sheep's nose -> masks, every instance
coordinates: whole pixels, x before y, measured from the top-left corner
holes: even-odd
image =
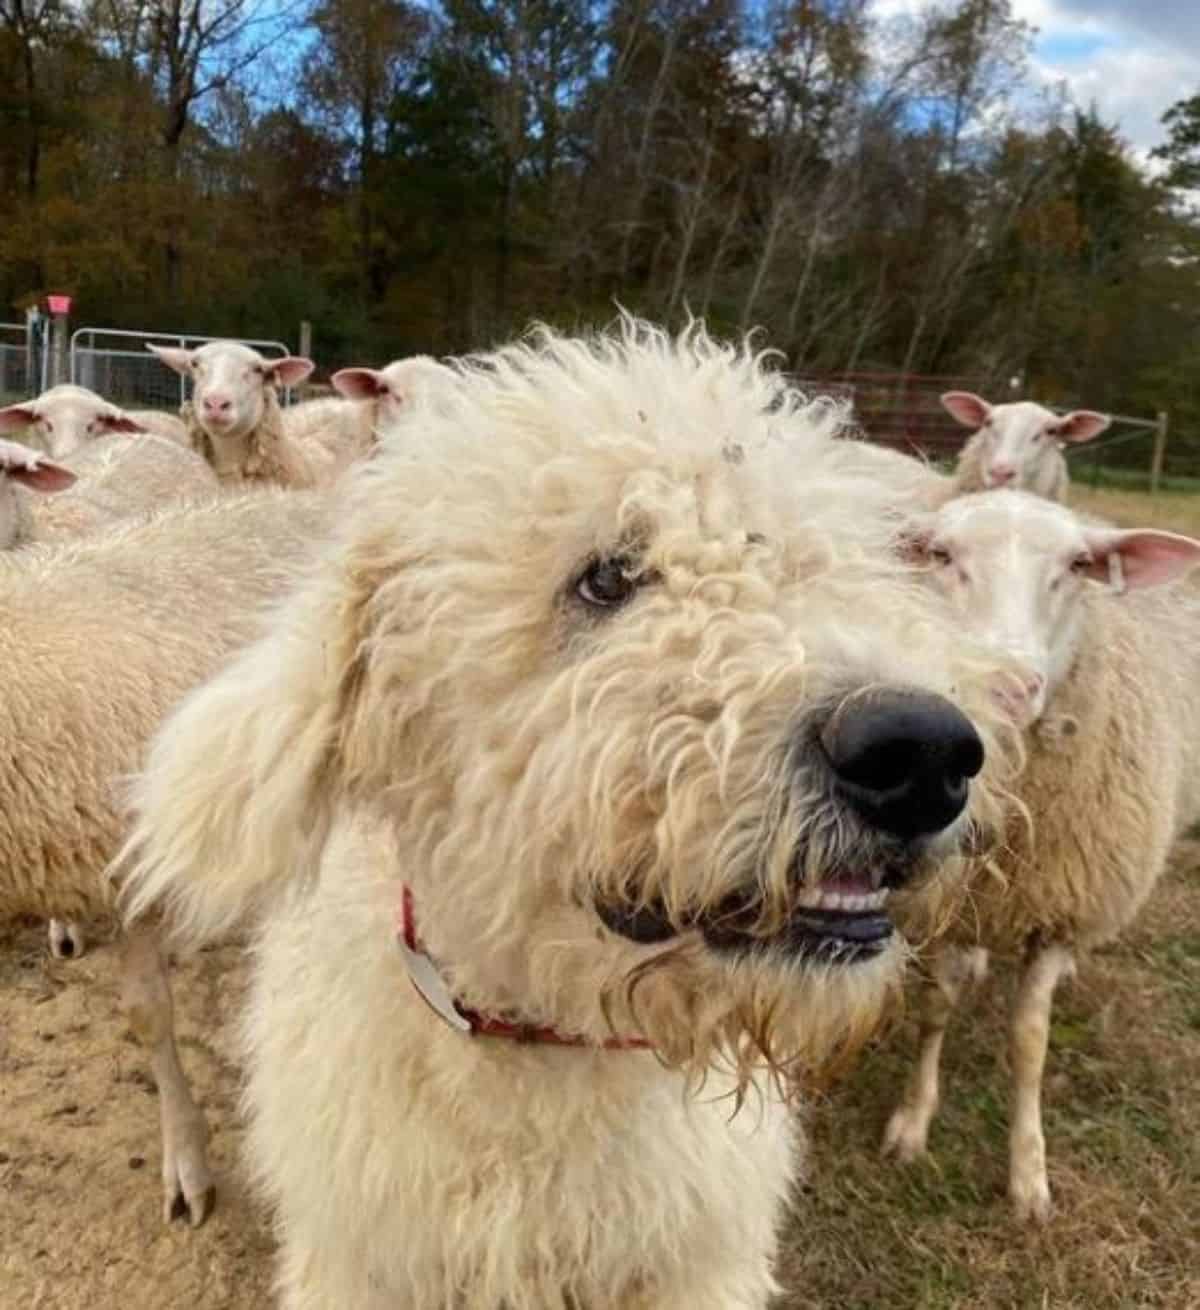
[[[220,396],[210,396],[204,398],[203,405],[205,412],[215,415],[222,415],[228,413],[232,408],[232,402],[227,398]]]
[[[990,470],[990,475],[993,486],[1002,486],[1007,484],[1015,478],[1015,470],[1012,466],[1006,465],[993,465]]]
[[[936,833],[955,821],[966,805],[969,780],[980,771],[984,758],[983,746],[972,724],[953,704],[936,694],[900,689],[892,689],[846,699],[820,732],[820,740],[835,775],[837,792],[872,827],[905,840]]]

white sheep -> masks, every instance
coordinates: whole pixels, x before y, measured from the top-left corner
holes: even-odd
[[[219,483],[211,468],[197,453],[165,438],[147,434],[135,436],[114,435],[91,442],[63,459],[60,466],[75,476],[75,484],[54,497],[39,497],[31,501],[30,512],[33,539],[45,542],[63,540],[87,535],[119,520],[158,509],[174,501],[203,499],[218,494]]]
[[[357,366],[341,370],[330,379],[339,397],[312,400],[288,408],[282,413],[286,433],[304,448],[314,466],[321,471],[321,482],[329,481],[357,459],[371,455],[381,437],[416,398],[434,388],[451,385],[456,377],[452,370],[427,356],[414,356],[394,361],[381,370]]]
[[[102,871],[123,837],[120,780],[138,767],[143,747],[177,699],[217,669],[225,655],[256,635],[263,605],[283,592],[326,521],[326,511],[315,496],[259,489],[128,521],[76,541],[0,553],[0,662],[8,687],[0,696],[0,918],[26,914],[75,920],[104,913],[111,903]],[[154,935],[136,934],[126,947],[122,986],[134,1031],[149,1046],[162,1109],[164,1213],[185,1213],[197,1225],[212,1205],[203,1118],[192,1100],[174,1048],[169,987]]]
[[[277,388],[300,384],[315,367],[310,359],[290,356],[269,360],[250,347],[231,341],[216,341],[194,349],[147,345],[164,364],[193,381],[193,400],[181,410],[191,444],[208,460],[222,483],[265,482],[296,488],[312,488],[330,479],[309,451],[286,434]]]
[[[1022,492],[1000,491],[962,497],[917,520],[907,540],[917,556],[927,562],[929,581],[946,595],[965,633],[1018,658],[1028,674],[1007,692],[1008,705],[1023,726],[1028,760],[1016,787],[1032,822],[1014,824],[995,871],[974,881],[961,919],[935,953],[922,1016],[920,1057],[902,1101],[889,1122],[884,1147],[907,1160],[923,1152],[938,1099],[938,1060],[948,1016],[969,983],[983,977],[989,951],[1024,954],[1023,972],[1011,1020],[1012,1106],[1009,1193],[1018,1216],[1044,1218],[1050,1207],[1040,1100],[1053,992],[1058,981],[1074,971],[1074,953],[1113,938],[1130,922],[1163,870],[1174,838],[1200,815],[1200,598],[1190,586],[1151,592],[1200,561],[1200,542],[1162,531],[1124,531],[1083,519],[1064,507]]]
[[[15,442],[0,439],[0,551],[24,545],[33,539],[33,518],[28,500],[17,491],[18,486],[42,493],[56,492],[71,486],[76,480],[75,473],[52,461],[43,453]],[[49,927],[50,952],[57,958],[68,958],[82,953],[85,943],[83,925],[51,920]]]
[[[1077,410],[1061,416],[1033,402],[1016,402],[993,405],[971,392],[950,391],[941,396],[941,403],[958,422],[976,431],[959,453],[956,469],[957,490],[962,493],[1005,487],[1027,491],[1057,502],[1065,501],[1069,478],[1066,461],[1059,447],[1064,443],[1078,444],[1090,440],[1110,425],[1109,417],[1091,410]]]
[[[26,441],[35,441],[54,459],[62,459],[90,441],[116,433],[134,434],[151,433],[182,443],[186,440],[186,428],[176,416],[152,411],[126,411],[85,388],[71,384],[61,384],[46,391],[36,398],[0,409],[0,432],[24,432]]]
[[[91,439],[57,464],[24,446],[0,441],[0,549],[83,536],[121,519],[162,507],[173,500],[196,499],[217,493],[219,483],[202,457],[171,441],[156,436],[115,434]],[[51,919],[48,931],[49,948],[55,958],[77,958],[86,948],[84,925]],[[61,492],[53,497],[27,496],[20,488],[33,492]]]

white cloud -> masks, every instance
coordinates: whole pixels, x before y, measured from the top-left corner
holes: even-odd
[[[1066,81],[1075,102],[1085,107],[1094,101],[1104,121],[1116,124],[1121,135],[1142,155],[1165,138],[1160,116],[1175,102],[1200,90],[1200,58],[1191,52],[1114,46],[1099,51],[1083,60],[1034,60],[1034,72],[1047,83]]]
[[[1065,82],[1074,100],[1084,108],[1094,101],[1103,120],[1114,124],[1142,159],[1165,137],[1159,120],[1166,109],[1178,100],[1200,92],[1200,4],[1193,0],[1013,0],[1013,15],[1038,29],[1031,68],[1037,81],[1047,86]],[[928,8],[931,0],[875,0],[872,11],[880,20],[914,15]],[[954,0],[940,0],[947,8]]]

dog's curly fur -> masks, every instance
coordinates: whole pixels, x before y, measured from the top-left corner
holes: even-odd
[[[695,325],[676,338],[627,318],[615,332],[580,341],[551,333],[463,362],[435,408],[417,402],[372,462],[352,472],[337,542],[261,643],[180,708],[155,745],[135,799],[139,818],[123,867],[130,914],[165,900],[183,940],[199,941],[261,911],[255,988],[247,1022],[252,1161],[281,1221],[283,1302],[289,1309],[763,1307],[771,1292],[775,1234],[798,1146],[781,1091],[864,1040],[896,986],[905,954],[897,940],[871,961],[817,963],[782,945],[799,890],[836,873],[900,864],[916,879],[951,866],[964,827],[899,852],[837,801],[813,743],[817,725],[849,697],[896,683],[944,693],[972,710],[997,768],[1005,757],[988,732],[992,665],[949,640],[936,607],[891,552],[894,495],[857,443],[833,440],[843,414],[792,392],[749,347],[720,346]],[[461,1003],[601,1042],[614,1032],[644,1034],[654,1052],[555,1047],[464,1036],[446,1026],[414,995],[390,933],[401,880],[412,886],[423,939]],[[650,907],[678,931],[668,941],[642,945],[606,927],[597,907]],[[589,569],[607,560],[629,589],[621,604],[597,606]],[[745,949],[718,949],[697,926],[727,916],[734,898]],[[1001,818],[994,788],[973,787],[973,831]]]

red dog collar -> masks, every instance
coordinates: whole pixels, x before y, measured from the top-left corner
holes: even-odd
[[[435,1014],[450,1026],[466,1035],[507,1038],[521,1042],[588,1047],[617,1050],[652,1049],[652,1043],[642,1037],[613,1037],[598,1043],[578,1035],[563,1034],[554,1028],[518,1023],[483,1015],[455,1001],[430,956],[425,952],[416,931],[412,891],[405,883],[402,887],[396,926],[396,939],[415,989]]]

